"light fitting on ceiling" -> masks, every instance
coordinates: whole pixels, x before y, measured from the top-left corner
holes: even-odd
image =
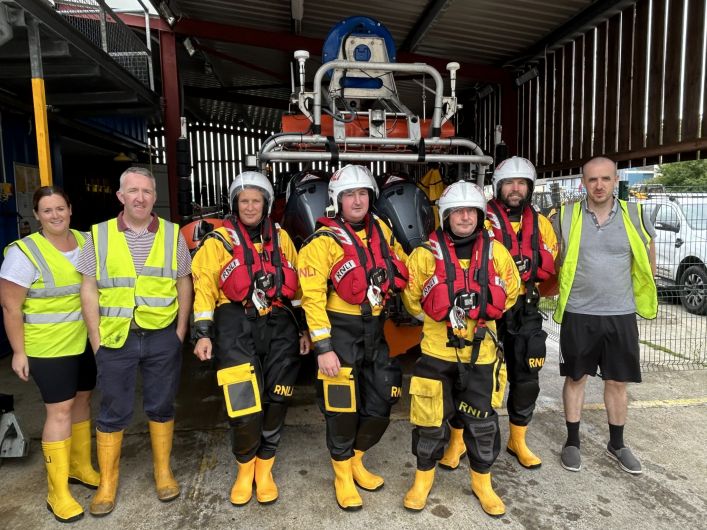
[[[516,86],[520,86],[531,80],[536,79],[539,75],[539,70],[535,67],[533,67],[521,74],[515,79]]]
[[[301,28],[303,16],[304,4],[304,0],[291,0],[291,18],[293,22],[294,28],[294,33],[298,36],[301,32]]]
[[[184,39],[183,44],[185,48],[189,55],[189,56],[193,56],[196,52],[196,48],[195,48],[191,38],[188,37]]]
[[[177,19],[175,15],[169,7],[168,3],[166,1],[162,1],[158,4],[157,8],[160,14],[171,28],[175,25]]]

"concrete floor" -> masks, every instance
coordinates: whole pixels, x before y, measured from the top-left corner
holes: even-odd
[[[386,478],[386,486],[377,493],[362,492],[364,509],[354,513],[343,513],[335,503],[330,465],[324,439],[324,426],[310,386],[298,386],[274,472],[281,494],[277,503],[262,507],[253,499],[247,507],[235,508],[227,501],[235,472],[234,458],[230,454],[224,415],[213,372],[186,353],[178,405],[177,430],[173,455],[173,470],[182,487],[181,497],[171,503],[161,504],[154,495],[149,438],[138,398],[135,419],[124,441],[118,504],[113,514],[99,520],[87,514],[72,528],[221,528],[237,526],[261,529],[280,528],[407,528],[411,527],[480,528],[706,528],[707,508],[707,370],[645,373],[643,384],[630,386],[630,408],[625,440],[642,460],[645,474],[635,477],[622,472],[604,453],[608,430],[599,381],[589,381],[581,431],[583,468],[578,474],[563,470],[559,463],[559,450],[566,436],[561,406],[561,379],[558,374],[556,343],[549,343],[548,360],[541,374],[541,392],[538,409],[528,434],[529,444],[544,461],[540,470],[524,470],[504,450],[493,468],[494,485],[508,507],[505,517],[494,519],[484,515],[470,489],[467,461],[456,471],[439,470],[426,510],[417,514],[404,511],[401,501],[414,476],[414,459],[411,455],[407,400],[395,406],[393,420],[381,443],[368,452],[366,465]],[[10,370],[10,358],[0,359],[0,392],[15,394],[16,412],[23,428],[32,439],[28,458],[0,460],[0,529],[67,528],[54,520],[45,508],[46,482],[40,443],[43,409],[36,386],[20,382]],[[74,496],[87,508],[93,492],[78,486],[71,486]],[[501,426],[504,444],[508,434],[507,419],[502,411]]]

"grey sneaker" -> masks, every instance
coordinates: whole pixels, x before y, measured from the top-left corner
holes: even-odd
[[[640,461],[635,457],[630,448],[625,447],[618,450],[614,450],[610,443],[607,446],[607,455],[617,461],[620,468],[628,473],[637,475],[642,473],[642,469]]]
[[[579,448],[574,446],[567,446],[562,449],[561,456],[561,464],[563,468],[569,471],[578,472],[581,468],[581,457]]]

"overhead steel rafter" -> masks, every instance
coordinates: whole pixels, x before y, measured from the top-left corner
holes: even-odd
[[[427,7],[415,24],[400,47],[400,50],[414,52],[417,48],[428,31],[434,25],[437,20],[450,6],[454,0],[431,0]]]
[[[309,50],[314,55],[319,55],[324,43],[323,39],[311,38],[284,32],[268,31],[188,18],[181,18],[175,24],[173,31],[181,35],[210,40],[277,50],[290,53],[300,49]],[[506,83],[510,78],[510,73],[501,67],[461,62],[457,77],[475,81],[491,83]],[[399,62],[422,62],[434,67],[441,72],[445,71],[448,60],[409,52],[403,51],[397,54]],[[143,17],[121,14],[120,17],[128,26],[144,28],[145,24]],[[154,27],[162,30],[169,31],[169,26],[161,20],[155,22]]]
[[[520,66],[542,55],[549,49],[556,47],[593,28],[601,21],[618,13],[627,7],[634,4],[637,0],[598,0],[589,6],[567,22],[531,46],[512,60],[505,62],[504,66]]]

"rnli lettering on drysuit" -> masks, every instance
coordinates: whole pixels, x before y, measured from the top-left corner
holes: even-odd
[[[264,222],[261,248],[259,253],[250,237],[243,237],[247,230],[238,219],[232,217],[225,220],[223,225],[229,234],[233,259],[222,268],[218,286],[230,300],[235,302],[252,301],[259,310],[262,305],[269,305],[269,301],[280,298],[293,299],[297,290],[297,273],[282,251],[279,244],[279,225],[274,227],[267,218]]]
[[[487,233],[483,230],[476,236],[471,253],[469,268],[463,269],[457,257],[450,237],[441,229],[437,229],[429,238],[429,248],[435,259],[435,274],[423,284],[421,302],[423,311],[432,319],[439,322],[447,320],[449,324],[450,342],[455,343],[462,347],[469,342],[466,336],[466,318],[479,322],[477,329],[485,334],[485,321],[499,319],[505,310],[506,294],[504,283],[496,271],[490,251],[491,242]]]
[[[386,240],[376,218],[369,214],[364,220],[368,245],[364,245],[354,230],[346,223],[337,218],[333,219],[323,217],[318,220],[318,224],[327,227],[330,231],[320,231],[318,235],[333,235],[344,251],[344,257],[332,266],[330,279],[336,292],[345,302],[355,305],[361,305],[367,301],[373,306],[382,306],[391,290],[400,291],[406,286],[408,274],[406,266],[397,256]]]

